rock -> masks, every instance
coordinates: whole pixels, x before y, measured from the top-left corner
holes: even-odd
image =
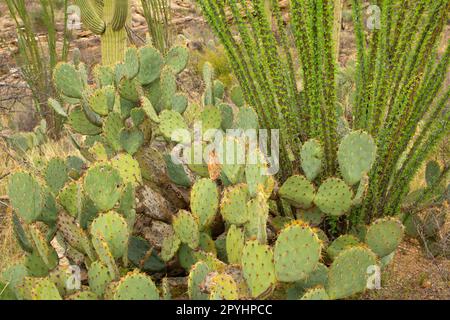
[[[146,240],[149,241],[150,245],[156,249],[160,251],[162,244],[163,240],[174,233],[172,226],[161,221],[153,220],[150,227],[144,227],[143,231],[143,235]]]

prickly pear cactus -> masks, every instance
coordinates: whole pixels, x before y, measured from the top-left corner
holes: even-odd
[[[402,240],[404,233],[404,227],[399,220],[394,218],[388,217],[386,218],[378,219],[371,224],[367,230],[366,236],[365,240],[371,250],[381,258],[386,256],[394,252]]]
[[[322,247],[319,239],[313,230],[308,226],[296,221],[282,230],[278,237],[274,247],[274,255],[276,276],[279,282],[292,282],[300,280],[304,278],[315,269],[321,256]]]

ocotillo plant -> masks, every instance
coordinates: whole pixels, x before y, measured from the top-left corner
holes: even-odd
[[[335,2],[331,0],[293,0],[290,4],[290,22],[284,22],[278,1],[272,0],[268,9],[263,0],[248,1],[199,0],[206,19],[226,49],[230,62],[243,91],[246,102],[256,109],[262,126],[280,129],[282,173],[284,179],[296,170],[301,142],[316,137],[323,142],[325,151],[325,173],[332,176],[337,170],[336,165],[338,128],[348,120],[350,128],[366,130],[374,137],[379,150],[375,164],[369,174],[369,192],[361,208],[353,210],[352,220],[356,222],[378,216],[396,214],[408,190],[408,185],[417,170],[443,136],[447,135],[449,118],[448,105],[449,90],[443,88],[449,61],[449,45],[442,57],[438,57],[437,51],[450,7],[449,0],[427,1],[401,1],[385,0],[377,2],[381,10],[379,29],[365,30],[362,5],[359,0],[352,1],[357,49],[356,91],[351,110],[345,110],[351,119],[343,119],[336,93],[336,63],[334,26]],[[299,64],[301,68],[300,75],[295,67]]]
[[[56,21],[55,14],[56,10],[54,1],[44,0],[40,0],[38,5],[40,10],[41,18],[44,24],[47,35],[45,45],[38,40],[34,24],[29,9],[24,0],[6,0],[9,12],[17,27],[19,52],[18,57],[18,65],[20,66],[23,77],[32,93],[37,112],[46,119],[50,133],[58,135],[60,127],[60,123],[47,105],[47,99],[55,93],[52,82],[52,73],[55,66],[59,61],[66,61],[69,47],[68,39],[69,41],[67,26],[67,14],[68,0],[63,1],[64,16],[63,47],[61,52],[58,51],[56,46],[57,38]]]
[[[127,33],[125,27],[130,14],[130,5],[128,0],[76,0],[76,4],[80,7],[84,24],[95,34],[101,35],[102,57],[102,63],[105,65],[111,65],[123,61],[127,44]]]

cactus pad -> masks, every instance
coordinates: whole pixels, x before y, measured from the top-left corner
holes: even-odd
[[[82,253],[87,254],[90,259],[94,257],[90,247],[90,243],[89,239],[83,230],[79,227],[77,225],[73,217],[61,211],[58,215],[57,222],[58,230],[63,236],[67,243],[78,251]]]
[[[331,215],[335,216],[339,216],[347,212],[351,208],[353,195],[352,191],[348,185],[343,181],[337,178],[329,178],[323,182],[319,188],[314,201],[318,208],[325,213]]]
[[[104,164],[99,164],[92,167],[88,170],[84,180],[84,189],[99,210],[106,211],[112,209],[120,198],[122,190],[122,179],[119,172],[111,166]]]
[[[139,54],[140,66],[139,72],[137,76],[137,80],[143,85],[147,85],[151,83],[156,80],[160,76],[161,70],[163,63],[163,59],[160,53],[154,48],[150,46],[145,46],[147,47],[140,48],[138,54]]]
[[[241,181],[243,177],[244,167],[245,162],[246,158],[246,153],[245,146],[240,139],[235,138],[231,136],[225,136],[225,138],[220,141],[218,146],[216,147],[218,159],[222,165],[222,171],[226,176],[226,177],[231,183],[235,184]]]
[[[139,58],[137,49],[134,47],[130,47],[126,50],[125,54],[124,63],[124,71],[125,75],[128,79],[132,79],[137,76],[138,73],[140,68],[139,62]]]
[[[89,287],[95,294],[102,297],[108,284],[114,280],[114,276],[110,274],[108,268],[103,264],[99,261],[94,261],[89,267],[88,271]]]
[[[404,232],[404,228],[400,221],[395,218],[387,217],[375,221],[368,227],[366,235],[365,241],[371,250],[380,257],[386,256],[395,251],[398,246],[402,240]]]
[[[165,60],[165,64],[170,66],[174,71],[174,72],[178,74],[186,68],[188,62],[189,54],[187,48],[180,46],[176,46],[172,48],[171,48],[167,54]]]
[[[220,129],[222,121],[222,115],[220,109],[214,106],[206,106],[203,110],[200,115],[200,120],[202,127],[203,132],[203,136],[205,140],[210,140],[214,137],[215,133],[215,129]],[[208,130],[213,130],[209,132]]]
[[[24,172],[19,172],[12,175],[9,182],[8,193],[9,198],[14,209],[25,222],[32,223],[38,219],[44,205],[44,200],[41,188],[37,181],[28,173]]]
[[[245,102],[243,94],[241,87],[237,86],[232,87],[230,91],[230,97],[233,102],[236,106],[240,108],[241,107],[245,104]]]
[[[302,296],[300,299],[301,300],[329,300],[329,297],[327,293],[324,288],[325,287],[320,286],[316,286],[318,287],[308,289]]]
[[[112,255],[116,258],[122,257],[126,252],[128,244],[129,233],[127,224],[124,218],[120,214],[110,211],[112,212],[105,213],[101,215],[94,220],[91,225],[91,233],[94,234],[101,233],[107,243]]]
[[[195,218],[189,212],[184,210],[180,210],[176,216],[173,221],[173,227],[176,234],[181,241],[186,244],[192,249],[198,248],[199,242],[199,229],[198,224]]]
[[[90,122],[86,116],[85,113],[81,107],[76,107],[70,112],[69,116],[68,123],[73,130],[78,133],[84,135],[96,135],[102,133],[102,128],[95,125]]]
[[[240,108],[236,116],[235,125],[233,126],[237,129],[244,130],[249,130],[253,129],[255,130],[259,128],[258,116],[252,107],[243,107],[241,108]]]
[[[64,186],[68,179],[67,168],[66,164],[62,159],[58,158],[52,158],[49,162],[46,168],[45,173],[45,178],[47,185],[53,193],[58,193],[60,189]]]
[[[84,85],[79,73],[73,65],[66,63],[59,63],[55,68],[53,74],[53,78],[56,88],[62,93],[66,96],[72,98],[81,99]]]
[[[44,279],[35,279],[35,282],[33,288],[31,292],[31,296],[32,300],[62,300],[62,299],[57,288],[54,283],[50,280],[46,278],[42,278]]]
[[[208,296],[206,293],[202,292],[201,287],[206,278],[208,274],[211,270],[205,262],[199,261],[192,267],[188,277],[188,292],[190,300],[207,300]]]
[[[322,221],[324,217],[324,213],[318,208],[317,207],[313,207],[309,209],[299,209],[297,213],[296,214],[297,219],[299,219],[307,223],[311,226],[318,226]]]
[[[340,299],[348,297],[356,293],[359,293],[365,291],[369,274],[367,272],[369,267],[377,264],[376,257],[370,250],[362,247],[351,247],[341,252],[334,260],[329,269],[329,278],[327,288],[328,295],[332,299]]]
[[[91,93],[87,99],[90,107],[93,111],[100,115],[105,116],[112,110],[115,102],[115,87],[111,86],[106,86],[98,89]]]
[[[212,180],[204,178],[197,181],[192,188],[191,193],[191,208],[192,214],[198,218],[199,225],[200,229],[206,228],[211,224],[215,217],[219,204],[219,195],[216,184]]]
[[[142,178],[139,164],[131,155],[127,154],[120,154],[111,160],[111,166],[116,169],[119,173],[121,177],[124,184],[130,183],[135,187],[142,183]]]
[[[161,257],[163,261],[167,262],[172,259],[177,252],[180,246],[181,242],[179,238],[178,238],[176,234],[172,234],[167,237],[164,238],[162,243],[161,250]]]
[[[247,203],[249,197],[248,190],[247,186],[243,184],[232,186],[225,189],[222,200],[220,206],[220,211],[224,219],[229,223],[238,225],[242,225],[248,221],[248,213],[246,209]]]
[[[274,247],[275,271],[278,280],[284,282],[292,282],[300,280],[304,278],[315,269],[319,261],[321,254],[321,244],[319,239],[315,233],[310,227],[302,225],[298,223],[293,223],[282,230],[278,237]]]
[[[349,185],[353,185],[360,181],[364,173],[367,173],[371,168],[376,156],[376,146],[372,137],[367,133],[360,131],[348,133],[342,140],[337,154],[338,158],[339,166],[343,178]]]
[[[339,253],[348,248],[355,246],[361,245],[360,241],[355,237],[351,235],[347,234],[346,235],[342,235],[337,238],[328,246],[327,250],[327,254],[330,259],[333,260],[339,255]]]
[[[261,245],[256,241],[248,241],[243,249],[241,262],[242,264],[243,274],[251,293],[251,296],[255,298],[265,295],[269,292],[271,292],[276,282],[274,262],[273,261],[273,253],[268,245]]]
[[[166,139],[171,140],[178,142],[182,142],[191,140],[189,136],[185,137],[185,132],[188,128],[181,114],[175,111],[169,110],[164,110],[159,114],[160,120],[160,126],[159,128],[161,132]]]
[[[242,253],[245,243],[245,239],[243,231],[235,226],[236,225],[231,225],[228,231],[226,239],[226,248],[228,260],[229,264],[240,264],[241,260]]]
[[[212,288],[209,296],[209,300],[236,300],[239,298],[237,285],[235,281],[231,275],[225,274],[218,274],[214,276],[210,279]]]
[[[247,202],[247,208],[248,222],[244,225],[246,237],[255,239],[261,244],[265,244],[267,241],[267,222],[269,214],[269,207],[265,198],[259,194],[256,198],[254,198]]]
[[[159,300],[160,298],[159,293],[157,288],[150,277],[142,273],[134,272],[129,272],[125,277],[120,280],[115,289],[114,296],[114,300]]]
[[[306,208],[311,208],[315,193],[315,189],[312,183],[303,176],[299,175],[295,175],[288,178],[282,186],[279,191],[280,197],[289,202],[292,206],[308,209]]]
[[[301,165],[307,179],[313,181],[321,172],[323,168],[324,154],[323,148],[319,142],[314,139],[310,139],[304,143],[300,151]]]

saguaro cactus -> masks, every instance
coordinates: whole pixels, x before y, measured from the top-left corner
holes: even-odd
[[[84,23],[92,32],[101,36],[102,63],[105,65],[111,65],[124,60],[127,43],[127,35],[125,26],[130,14],[130,5],[128,0],[76,0],[76,4],[80,7],[82,14],[82,19]]]

